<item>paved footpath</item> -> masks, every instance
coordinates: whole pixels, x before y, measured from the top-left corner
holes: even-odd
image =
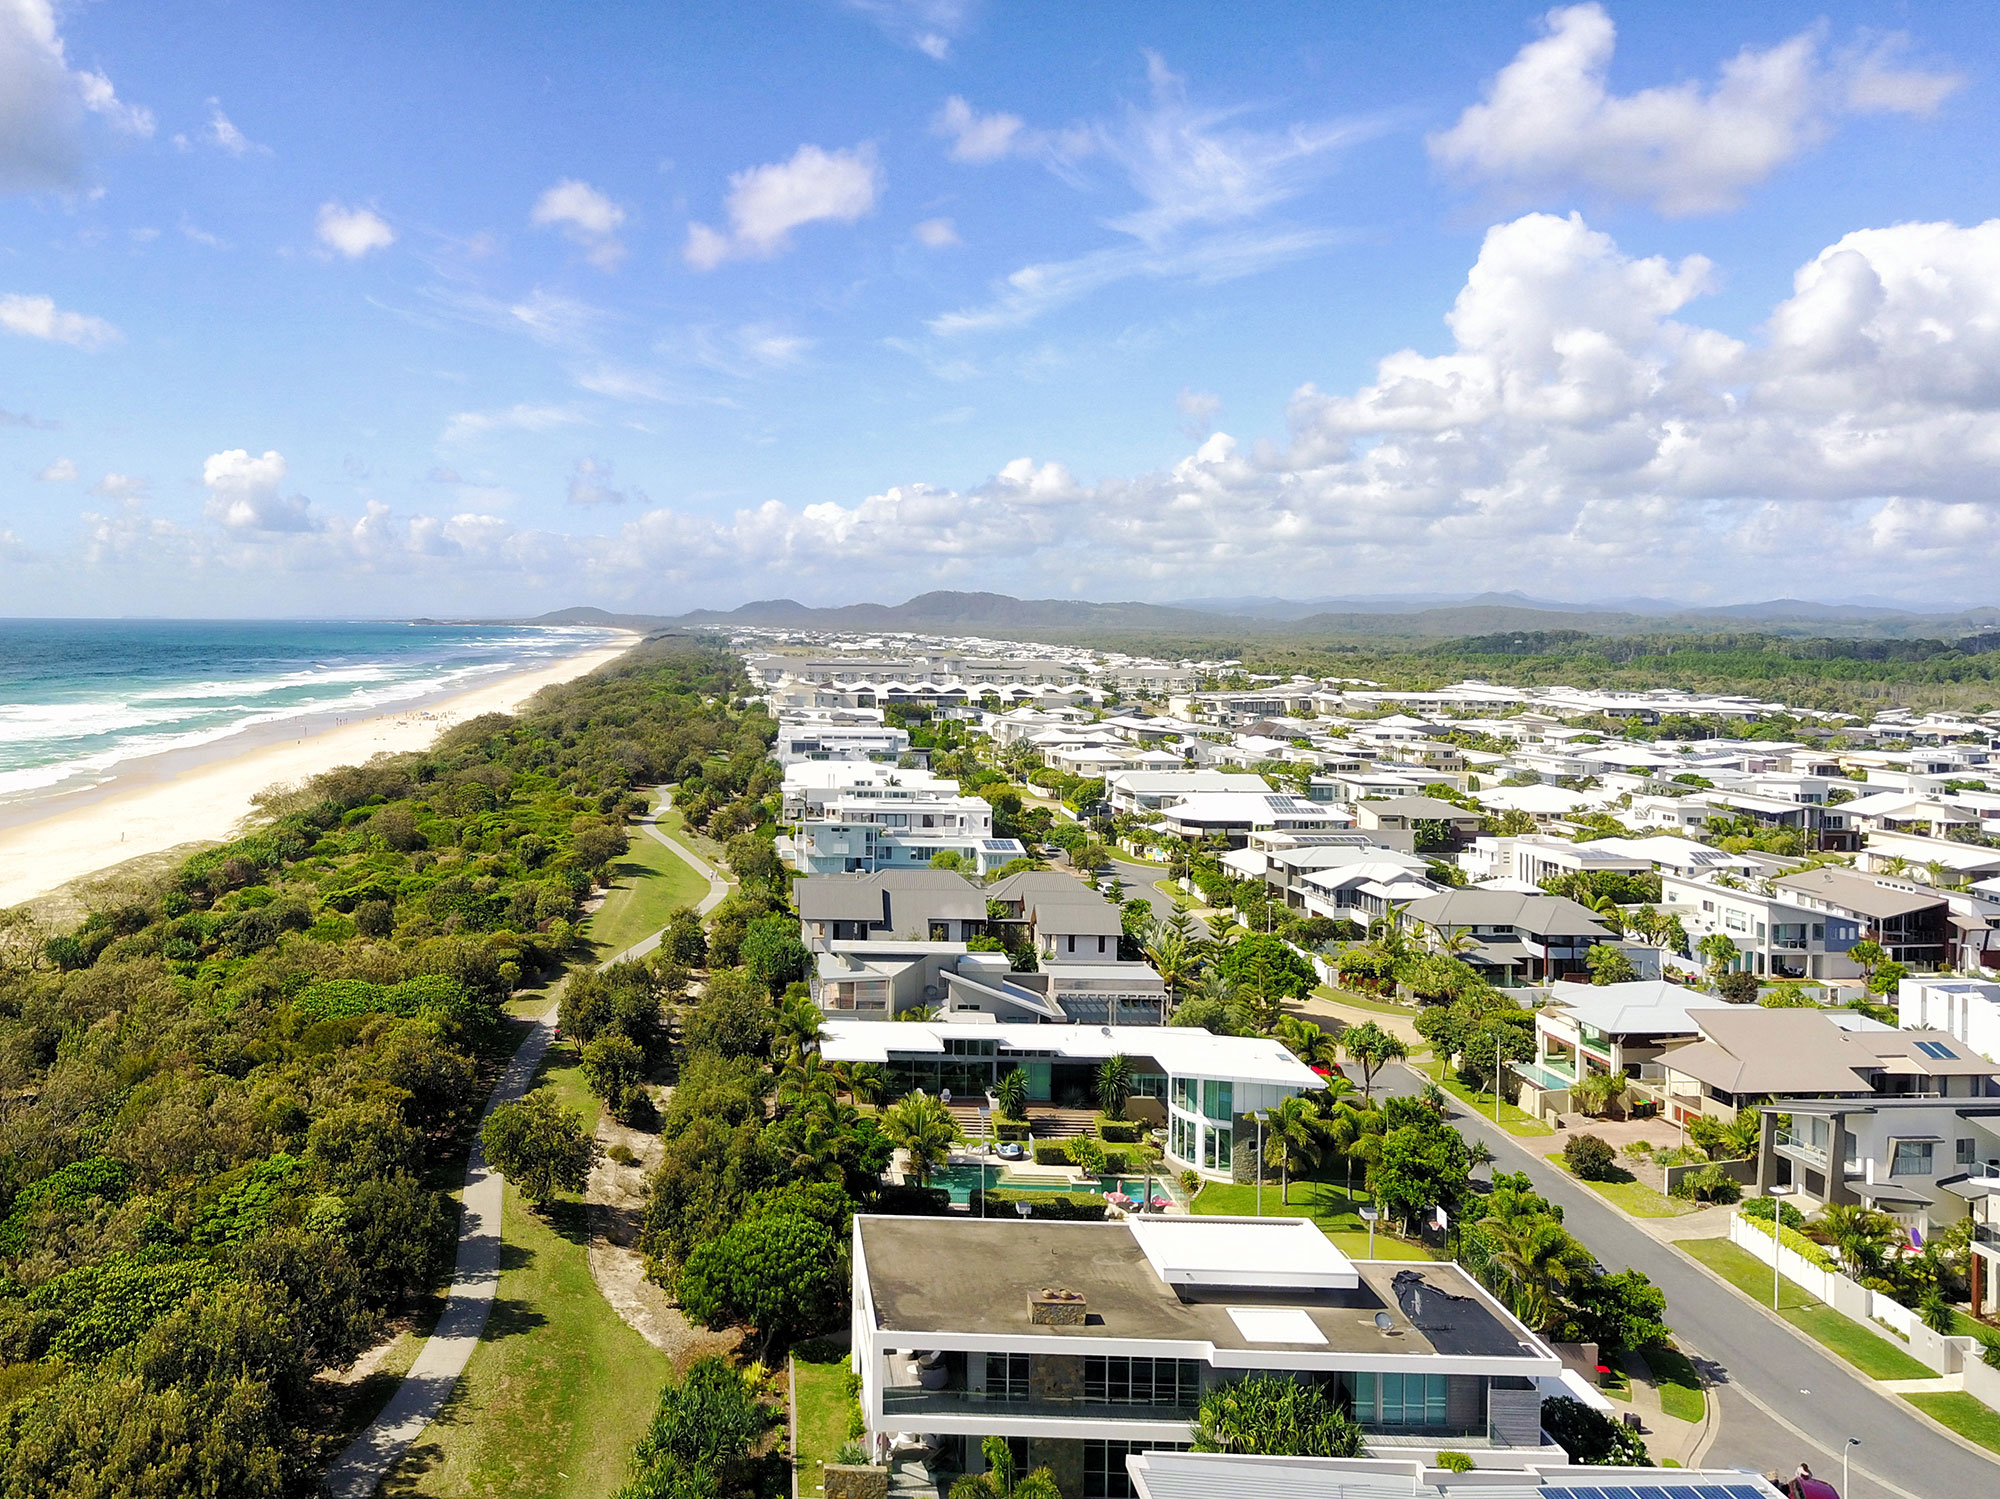
[[[442,1410],[483,1334],[498,1285],[504,1178],[488,1166],[476,1135],[469,1156],[455,1272],[445,1307],[434,1330],[389,1403],[341,1455],[321,1481],[322,1492],[334,1499],[368,1499]],[[535,1021],[486,1104],[486,1113],[525,1094],[537,1075],[556,1028],[560,1005],[553,1005]],[[726,897],[729,887],[711,866],[683,844],[658,829],[653,813],[641,820],[646,831],[709,879],[709,892],[696,909],[705,914]],[[656,933],[610,961],[642,956],[660,943]],[[661,807],[667,806],[671,793],[662,793]]]

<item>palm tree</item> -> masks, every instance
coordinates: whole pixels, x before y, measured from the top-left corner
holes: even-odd
[[[1289,1180],[1294,1171],[1310,1170],[1321,1162],[1328,1133],[1326,1122],[1311,1101],[1303,1097],[1293,1095],[1262,1114],[1266,1132],[1264,1164],[1279,1164],[1282,1178],[1281,1202],[1289,1205]]]
[[[882,1117],[883,1132],[894,1145],[906,1153],[905,1175],[924,1185],[946,1163],[951,1145],[959,1138],[956,1123],[943,1104],[922,1090],[918,1090],[891,1104]]]
[[[1277,1022],[1274,1034],[1300,1061],[1311,1067],[1331,1069],[1338,1063],[1339,1039],[1314,1022],[1295,1015],[1286,1015]]]
[[[1340,1154],[1346,1163],[1347,1194],[1351,1201],[1353,1182],[1353,1167],[1356,1160],[1370,1161],[1373,1153],[1363,1148],[1371,1141],[1379,1141],[1384,1122],[1380,1113],[1368,1107],[1355,1105],[1344,1100],[1336,1103],[1332,1110],[1323,1115],[1327,1143]]]
[[[1142,949],[1144,956],[1159,974],[1166,986],[1169,1011],[1174,1007],[1179,990],[1193,978],[1200,966],[1200,960],[1187,936],[1168,925],[1162,924],[1155,927],[1152,938]]]
[[[1902,877],[1906,875],[1910,867],[1909,862],[1905,857],[1898,855],[1891,855],[1881,860],[1881,872],[1892,877]]]
[[[1468,1142],[1467,1151],[1468,1162],[1473,1168],[1490,1167],[1496,1162],[1497,1157],[1491,1146],[1482,1139],[1476,1138]]]
[[[1512,1287],[1511,1301],[1516,1315],[1538,1331],[1548,1328],[1559,1312],[1559,1295],[1571,1282],[1573,1240],[1560,1224],[1548,1218],[1530,1218],[1511,1223],[1482,1222],[1481,1230],[1490,1243],[1489,1266]]]
[[[1029,1091],[1029,1082],[1026,1070],[1016,1065],[997,1080],[993,1090],[1001,1118],[1013,1121],[1025,1120]]]
[[[776,1091],[776,1102],[781,1111],[801,1108],[816,1097],[834,1098],[839,1090],[839,1081],[830,1065],[816,1052],[793,1056],[785,1065],[779,1076]]]
[[[1621,1074],[1586,1072],[1570,1087],[1571,1098],[1580,1112],[1593,1117],[1600,1117],[1608,1113],[1626,1089],[1626,1078]]]
[[[1123,1054],[1108,1057],[1098,1068],[1096,1080],[1096,1092],[1100,1109],[1111,1119],[1122,1119],[1127,1101],[1132,1090],[1132,1074],[1130,1064]]]
[[[817,1045],[821,1035],[823,1016],[817,1005],[805,996],[796,996],[779,1006],[774,1019],[774,1041],[781,1054],[799,1053]]]
[[[1888,1248],[1901,1236],[1901,1229],[1894,1219],[1879,1210],[1853,1204],[1832,1204],[1823,1208],[1804,1230],[1810,1238],[1832,1245],[1840,1251],[1843,1268],[1849,1277],[1857,1281],[1880,1270]]]
[[[849,1097],[855,1104],[872,1104],[880,1102],[886,1082],[881,1068],[878,1064],[863,1062],[859,1063],[838,1063],[834,1065],[833,1074]]]

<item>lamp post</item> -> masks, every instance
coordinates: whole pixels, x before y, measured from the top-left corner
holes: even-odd
[[[1368,1225],[1369,1242],[1368,1247],[1368,1257],[1371,1261],[1374,1257],[1375,1226],[1380,1214],[1377,1208],[1370,1206],[1364,1206],[1359,1209],[1359,1214]]]
[[[1861,1444],[1861,1439],[1848,1437],[1842,1450],[1843,1474],[1843,1480],[1841,1488],[1842,1495],[1848,1495],[1851,1491],[1850,1476],[1850,1460],[1852,1448]]]
[[[1772,1308],[1774,1313],[1779,1311],[1782,1280],[1780,1262],[1782,1215],[1782,1199],[1797,1192],[1796,1184],[1774,1185],[1768,1189],[1766,1195],[1772,1202],[1772,1227],[1774,1280]]]
[[[1502,1058],[1502,1039],[1500,1029],[1495,1027],[1495,1045],[1496,1067],[1494,1083],[1495,1095],[1494,1121],[1496,1129],[1500,1128],[1501,1110],[1501,1094],[1504,1070],[1504,1062]]]
[[[1255,1207],[1255,1215],[1261,1218],[1262,1173],[1264,1168],[1263,1133],[1264,1117],[1260,1114],[1256,1116],[1257,1126],[1255,1168],[1256,1172]]]

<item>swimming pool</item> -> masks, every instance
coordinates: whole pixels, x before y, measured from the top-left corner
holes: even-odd
[[[989,1190],[1105,1195],[1118,1190],[1136,1198],[1145,1190],[1146,1179],[1142,1177],[1103,1178],[1081,1182],[1067,1182],[1010,1173],[1000,1166],[969,1164],[951,1164],[933,1175],[929,1184],[947,1189],[953,1204],[967,1204],[982,1186]],[[1164,1177],[1157,1174],[1151,1178],[1152,1195],[1173,1198],[1172,1190]]]

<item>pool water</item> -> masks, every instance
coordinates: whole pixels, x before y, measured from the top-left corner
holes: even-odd
[[[1105,1195],[1119,1190],[1137,1198],[1145,1189],[1146,1178],[1129,1176],[1073,1183],[1012,1174],[997,1166],[955,1163],[932,1175],[931,1185],[945,1188],[954,1204],[967,1204],[982,1185],[989,1190]],[[1171,1189],[1161,1175],[1151,1177],[1152,1195],[1172,1197]]]

